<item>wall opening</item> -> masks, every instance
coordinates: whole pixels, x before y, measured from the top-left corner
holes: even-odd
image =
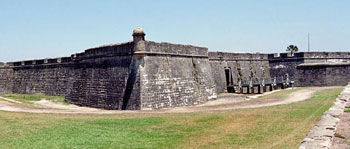
[[[232,93],[236,92],[234,90],[233,80],[232,75],[231,68],[225,68],[225,72],[226,82],[227,91],[228,93]]]

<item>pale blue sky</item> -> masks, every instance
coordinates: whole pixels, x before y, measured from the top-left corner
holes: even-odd
[[[85,49],[105,44],[124,42],[132,39],[131,35],[134,27],[143,27],[146,33],[146,39],[159,42],[163,41],[182,44],[189,44],[208,47],[212,51],[249,52],[283,52],[289,44],[296,44],[302,51],[307,50],[307,32],[311,33],[311,51],[350,51],[350,0],[243,0],[239,1],[231,0],[146,0],[28,0],[0,0],[0,61],[4,62],[48,57],[69,56],[74,53],[81,52]]]

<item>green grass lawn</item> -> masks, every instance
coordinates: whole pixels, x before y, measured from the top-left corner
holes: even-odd
[[[327,110],[342,90],[342,88],[336,89],[329,89],[318,92],[311,98],[305,101],[287,105],[250,109],[245,109],[215,112],[178,114],[180,113],[164,114],[113,114],[109,115],[67,114],[37,114],[6,112],[0,111],[0,148],[297,148],[309,131],[319,120],[323,112]]]
[[[287,96],[294,92],[301,90],[304,90],[309,88],[307,87],[299,87],[297,88],[291,88],[284,90],[280,90],[271,94],[266,95],[258,97],[259,98],[252,99],[254,100],[258,100],[273,99],[271,98],[278,99],[284,99],[289,97]]]
[[[37,93],[39,94],[8,94],[0,95],[7,98],[9,98],[14,99],[19,101],[24,102],[39,101],[43,99],[48,100],[59,103],[67,103],[64,101],[65,97],[63,96],[53,96]]]

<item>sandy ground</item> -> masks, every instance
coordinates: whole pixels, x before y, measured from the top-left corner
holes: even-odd
[[[17,112],[40,113],[51,113],[74,114],[103,114],[126,113],[153,113],[157,114],[166,113],[177,113],[200,112],[210,112],[214,111],[227,110],[249,108],[255,108],[271,106],[286,104],[288,104],[305,100],[313,95],[317,91],[321,90],[325,90],[336,87],[318,87],[316,88],[311,88],[297,91],[292,93],[287,98],[281,99],[272,99],[256,100],[249,100],[257,97],[262,95],[255,95],[248,97],[244,95],[240,94],[226,94],[220,95],[218,99],[214,101],[210,101],[201,105],[184,107],[174,108],[170,109],[152,110],[137,110],[133,111],[129,110],[124,111],[116,110],[104,110],[92,108],[85,107],[81,107],[74,105],[64,105],[55,103],[45,100],[38,101],[33,104],[40,108],[33,108],[18,106],[17,102],[6,98],[0,97],[0,98],[4,100],[0,100],[0,110],[7,111]],[[271,94],[271,91],[263,95]]]

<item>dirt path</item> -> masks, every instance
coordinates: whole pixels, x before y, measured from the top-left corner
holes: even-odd
[[[286,104],[288,104],[305,100],[313,95],[316,91],[325,90],[339,87],[316,87],[314,88],[310,88],[299,90],[290,94],[287,98],[279,99],[269,98],[271,99],[257,100],[245,101],[247,97],[243,95],[225,94],[221,96],[215,101],[211,101],[201,105],[196,106],[182,107],[169,109],[155,110],[145,110],[141,111],[137,110],[133,111],[108,110],[94,109],[96,108],[81,107],[73,105],[64,105],[53,103],[49,101],[42,100],[34,104],[38,106],[39,104],[40,108],[31,108],[19,106],[15,103],[8,100],[0,100],[0,110],[7,111],[17,112],[40,113],[46,113],[79,114],[106,114],[129,113],[152,113],[156,114],[167,113],[177,113],[200,112],[210,112],[214,111],[227,110],[249,108],[255,108],[271,106]]]

